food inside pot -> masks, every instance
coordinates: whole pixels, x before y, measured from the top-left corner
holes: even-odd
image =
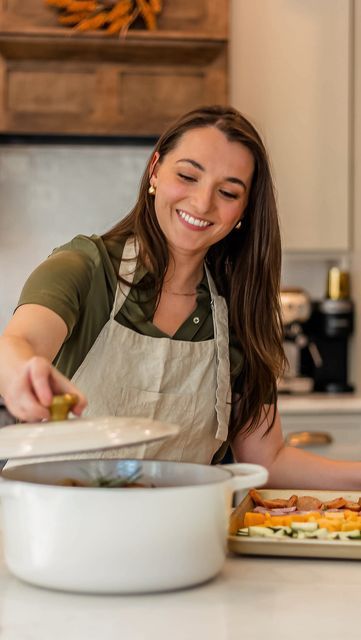
[[[109,475],[107,476],[99,475],[88,480],[80,480],[76,478],[68,477],[59,480],[56,484],[63,486],[83,487],[115,488],[155,488],[154,484],[147,482],[140,482],[138,481],[143,475],[137,471],[129,477]]]

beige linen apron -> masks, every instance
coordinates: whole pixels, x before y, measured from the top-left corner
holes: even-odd
[[[229,357],[228,312],[225,300],[217,294],[216,288],[210,273],[206,270],[210,290],[214,329],[214,339],[200,342],[173,340],[169,338],[156,338],[142,335],[119,324],[115,319],[129,292],[136,268],[138,249],[135,239],[130,237],[125,245],[119,273],[130,285],[118,284],[114,303],[109,320],[103,328],[72,380],[85,394],[89,403],[84,415],[94,416],[109,415],[142,416],[177,424],[182,428],[178,436],[164,441],[122,449],[99,452],[100,457],[125,457],[152,458],[210,463],[214,454],[227,438],[231,404],[230,370]]]
[[[117,449],[52,457],[45,460],[100,458],[154,458],[166,460],[195,462],[209,464],[215,453],[227,438],[231,404],[228,321],[228,312],[225,300],[217,294],[216,288],[210,273],[206,270],[210,291],[214,330],[214,339],[198,342],[174,340],[170,338],[156,338],[142,335],[121,325],[115,319],[129,292],[136,268],[138,248],[135,238],[129,238],[125,245],[119,273],[130,285],[118,282],[113,308],[109,318],[72,380],[87,397],[88,405],[83,416],[142,416],[180,425],[180,434],[164,441]],[[21,461],[8,462],[7,466],[14,466]],[[42,460],[38,458],[28,462],[37,462]]]

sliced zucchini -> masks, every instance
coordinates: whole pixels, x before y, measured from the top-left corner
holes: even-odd
[[[351,539],[350,533],[351,534],[354,532],[350,531],[339,531],[338,534],[338,538],[341,540],[346,540]]]
[[[347,535],[346,537],[350,539],[361,539],[361,534],[360,530],[350,530],[352,531],[342,532],[340,533],[346,533]]]
[[[274,537],[274,531],[270,528],[266,527],[254,526],[250,526],[248,529],[250,538],[251,537]]]
[[[297,532],[306,532],[316,531],[318,528],[318,524],[315,522],[293,522],[292,521],[291,526],[292,531]]]
[[[325,528],[319,528],[317,529],[318,530],[305,532],[305,537],[309,539],[327,539],[328,537],[328,530]]]
[[[339,532],[332,531],[327,533],[327,539],[334,540],[340,539],[339,538]]]

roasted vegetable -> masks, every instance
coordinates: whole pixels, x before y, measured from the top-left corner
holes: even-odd
[[[233,511],[230,517],[229,535],[278,538],[287,535],[291,537],[303,538],[334,539],[346,539],[361,540],[361,521],[360,498],[358,502],[347,500],[341,496],[329,501],[323,501],[312,496],[291,496],[287,499],[265,499],[256,489],[251,489],[248,494],[255,506],[253,512],[250,500],[247,506],[249,510],[245,511],[243,503],[239,504]]]

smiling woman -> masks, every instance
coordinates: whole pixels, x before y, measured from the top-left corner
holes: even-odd
[[[79,236],[56,250],[29,278],[20,296],[18,308],[0,340],[0,390],[11,413],[25,421],[47,418],[53,394],[67,392],[79,395],[74,414],[143,416],[180,425],[179,433],[165,442],[148,443],[135,449],[106,452],[107,457],[153,458],[208,463],[221,458],[230,443],[236,460],[263,464],[270,470],[270,485],[353,488],[361,482],[361,463],[334,462],[284,446],[277,408],[276,381],[284,366],[279,301],[281,250],[277,211],[267,155],[261,139],[251,123],[232,107],[210,106],[187,113],[161,136],[146,166],[137,200],[129,215],[103,236]]]
[[[237,142],[229,141],[223,132],[212,126],[188,130],[174,149],[161,160],[159,152],[155,153],[150,166],[150,182],[155,191],[155,209],[159,225],[167,239],[172,252],[186,254],[189,267],[196,266],[195,273],[202,263],[209,248],[228,235],[241,219],[246,206],[251,184],[254,165],[253,157],[249,149]]]
[[[213,427],[219,450],[224,451],[222,440],[231,441],[244,425],[250,432],[260,423],[265,402],[274,403],[269,412],[270,427],[275,416],[276,379],[283,367],[278,295],[281,256],[278,220],[271,176],[264,146],[253,126],[234,109],[225,107],[210,107],[188,113],[178,121],[160,138],[144,174],[138,202],[129,216],[103,238],[107,241],[130,237],[134,232],[139,241],[139,256],[153,278],[155,306],[151,310],[152,325],[175,339],[190,340],[182,331],[191,319],[198,329],[192,340],[207,342],[218,335],[220,341],[225,333],[229,347],[230,365],[220,360],[214,388],[222,378],[224,414],[221,419],[221,392],[213,409],[222,426]],[[229,423],[231,392],[233,391],[233,418]],[[139,282],[138,296],[144,287],[149,291],[149,283]],[[215,353],[229,351],[222,346]],[[208,299],[200,296],[207,290]],[[209,394],[205,403],[209,407]]]
[[[77,392],[80,399],[74,410],[76,414],[101,415],[141,415],[177,423],[183,428],[175,440],[139,448],[136,455],[210,463],[217,452],[221,455],[230,441],[246,422],[250,431],[258,424],[265,401],[276,400],[275,381],[283,363],[277,291],[280,267],[280,245],[276,207],[266,154],[262,142],[251,124],[231,107],[207,107],[186,114],[161,136],[144,172],[138,199],[130,214],[101,238],[80,236],[60,248],[31,275],[23,289],[17,309],[2,338],[2,349],[7,355],[13,375],[0,371],[0,388],[12,413],[25,421],[46,418],[53,393],[64,391]],[[267,251],[259,244],[261,232]]]

